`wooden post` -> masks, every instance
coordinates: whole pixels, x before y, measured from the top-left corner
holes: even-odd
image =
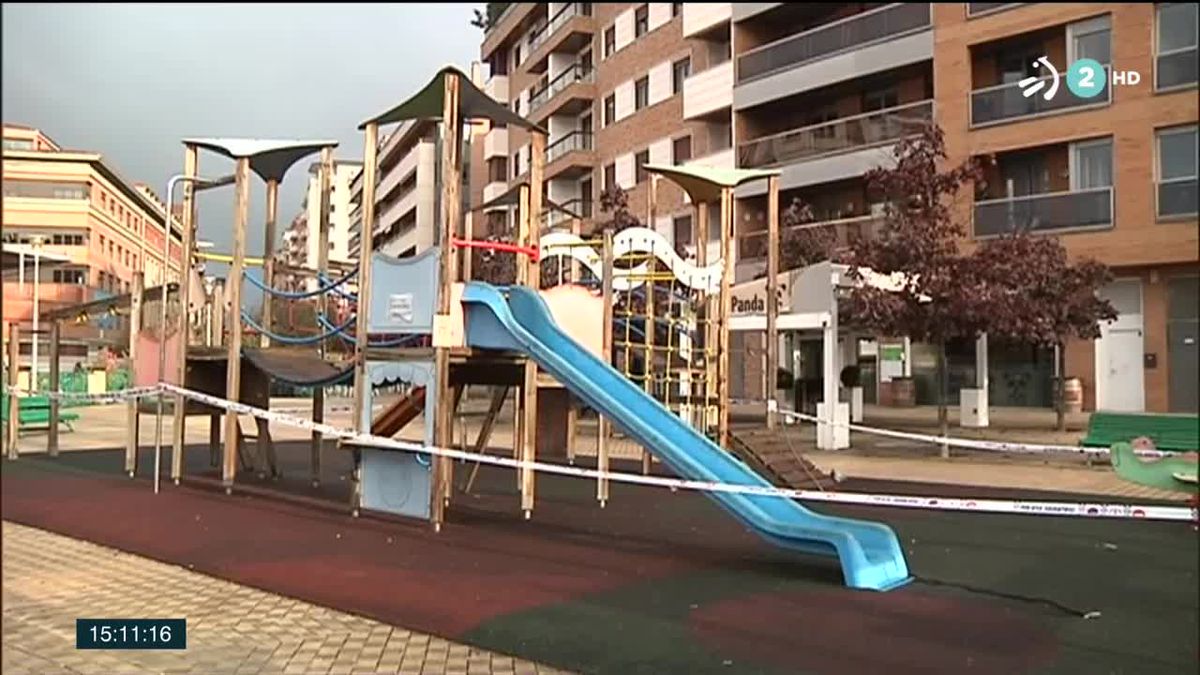
[[[240,357],[242,337],[241,301],[242,291],[242,276],[245,264],[246,246],[246,228],[249,200],[249,158],[238,158],[236,165],[235,208],[233,227],[232,261],[228,282],[230,286],[230,335],[227,352],[226,400],[240,401]],[[237,469],[239,419],[237,412],[227,411],[225,415],[225,430],[222,481],[227,493],[231,492]]]
[[[611,362],[613,342],[614,286],[613,280],[614,268],[613,229],[605,228],[603,235],[602,262],[602,281],[603,331],[602,338],[603,358],[606,364]],[[598,414],[597,467],[601,474],[597,483],[597,498],[602,509],[608,501],[609,493],[609,482],[604,476],[609,468],[608,444],[609,432],[609,420],[602,414]]]
[[[61,392],[60,381],[61,325],[60,320],[53,320],[50,327],[49,366],[50,387],[52,392],[57,393]],[[52,396],[50,400],[50,414],[47,445],[47,450],[50,457],[57,457],[59,453],[59,434],[60,400],[58,396]]]
[[[718,355],[717,383],[718,393],[718,431],[719,443],[722,447],[729,448],[729,381],[730,377],[729,332],[729,321],[731,310],[731,284],[733,271],[732,248],[732,233],[733,219],[732,188],[725,187],[721,193],[721,252],[723,267],[720,289],[719,308],[719,316],[717,325]]]
[[[16,460],[18,456],[19,412],[19,397],[16,389],[19,383],[19,324],[14,321],[8,325],[8,385],[9,391],[7,395],[8,409],[8,422],[6,432],[7,455],[9,460]]]
[[[332,147],[323,147],[321,151],[320,158],[319,181],[320,197],[318,228],[318,254],[317,258],[318,284],[322,284],[320,275],[326,275],[328,268],[328,246],[330,219],[330,193],[334,168]],[[310,445],[310,480],[313,487],[318,487],[320,482],[323,439],[321,432],[312,431]],[[319,423],[323,422],[324,404],[324,387],[313,388],[312,397],[312,420]],[[327,316],[328,306],[328,293],[323,293],[318,296],[318,311],[322,317]],[[322,340],[317,347],[319,356],[325,357],[325,344]]]
[[[699,387],[701,402],[694,414],[699,422],[699,431],[707,435],[709,429],[708,412],[713,380],[712,365],[709,355],[712,343],[712,332],[709,320],[712,306],[711,297],[708,293],[704,293],[696,315],[697,319],[697,334],[700,339],[702,360],[704,374]],[[697,265],[702,268],[707,265],[709,220],[709,206],[707,202],[698,202],[695,206],[696,215],[693,220],[696,250]],[[697,387],[695,382],[689,382],[692,392],[696,391]]]
[[[137,362],[137,339],[142,327],[142,309],[144,297],[144,272],[140,271],[134,271],[129,320],[129,342],[128,357],[131,364],[136,368]],[[128,400],[127,404],[127,436],[125,460],[125,471],[131,478],[135,476],[136,471],[139,440],[139,416],[138,411],[139,399],[135,397]]]
[[[457,73],[447,72],[444,77],[442,124],[442,166],[441,217],[439,243],[440,273],[435,322],[449,322],[451,314],[451,297],[453,286],[457,279],[457,252],[452,242],[458,232],[461,215],[460,191],[461,173],[460,157],[461,145],[459,107],[460,81]],[[450,347],[443,344],[435,347],[435,363],[436,383],[433,445],[439,448],[450,448],[453,443],[454,394],[450,385]],[[446,487],[452,466],[450,460],[442,455],[433,458],[430,513],[435,530],[439,530],[444,520]]]
[[[274,244],[276,233],[279,183],[277,179],[269,179],[266,185],[266,216],[263,255],[263,280],[265,287],[274,288],[275,265],[274,256]],[[270,293],[264,291],[262,303],[262,325],[265,330],[260,337],[260,346],[265,348],[270,346],[270,339],[266,332],[272,330],[273,324],[273,316],[272,309],[273,299]]]
[[[779,178],[771,175],[768,179],[768,212],[767,216],[768,236],[766,297],[767,327],[765,394],[767,403],[766,418],[767,428],[773,430],[776,425],[777,400],[778,340],[777,318],[778,314],[778,287],[780,234],[779,229]]]
[[[644,325],[644,345],[643,386],[647,395],[654,397],[653,378],[656,360],[655,355],[655,340],[656,330],[655,311],[657,264],[656,252],[652,248],[648,262],[649,279],[645,286],[646,294],[646,311]],[[658,175],[652,173],[649,183],[647,227],[656,231]],[[642,473],[647,476],[650,472],[652,457],[648,449],[643,445],[641,455]]]
[[[538,251],[543,211],[546,134],[535,129],[531,134],[531,154],[528,227],[525,232],[526,239],[518,243]],[[522,460],[528,462],[536,461],[537,432],[538,368],[532,359],[526,358],[524,366],[524,380],[525,416]],[[530,518],[535,499],[536,475],[533,468],[522,468],[522,509],[526,518]],[[540,258],[536,259],[532,256],[518,256],[518,263],[528,266],[527,285],[535,292],[540,286]]]
[[[376,198],[378,159],[378,123],[373,121],[366,124],[364,138],[363,185],[360,209],[362,213],[357,291],[356,332],[356,343],[354,353],[354,389],[352,409],[352,428],[359,433],[369,431],[370,423],[364,424],[364,416],[369,416],[370,408],[369,404],[371,384],[367,370],[366,356],[369,334],[370,287],[373,249],[373,232],[376,216]],[[356,515],[360,506],[361,494],[360,484],[361,472],[360,462],[356,458],[353,473],[354,486],[351,491],[351,512]]]
[[[188,315],[191,273],[193,257],[196,205],[194,183],[190,178],[194,178],[198,171],[198,151],[195,145],[186,145],[184,167],[182,240],[180,259],[179,296],[180,304],[176,380],[178,386],[186,386],[187,356],[189,337]],[[186,398],[177,394],[174,399],[172,459],[171,466],[172,481],[176,484],[180,482],[183,464],[183,451],[185,440]],[[223,304],[218,304],[216,309],[219,326],[215,327],[219,337],[224,326]],[[164,220],[166,237],[171,237],[171,214],[167,213]],[[169,278],[170,259],[164,261],[164,284]],[[165,336],[167,332],[165,325],[162,329]]]

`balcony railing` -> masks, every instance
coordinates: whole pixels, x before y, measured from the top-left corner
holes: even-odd
[[[838,53],[860,48],[871,43],[894,38],[907,33],[931,27],[931,5],[927,3],[896,3],[858,14],[767,44],[739,56],[737,78],[740,83],[783,69],[790,68],[812,61],[829,57]]]
[[[976,127],[1012,121],[1026,117],[1060,112],[1080,108],[1107,105],[1111,100],[1111,87],[1106,85],[1101,94],[1092,98],[1081,98],[1072,93],[1066,85],[1065,75],[1060,75],[1059,89],[1049,102],[1043,97],[1051,85],[1053,76],[1039,78],[1047,83],[1045,88],[1029,97],[1025,97],[1018,83],[1008,83],[975,90],[970,93],[971,126]],[[1106,65],[1104,78],[1109,81],[1109,69]]]
[[[782,242],[791,233],[807,230],[817,237],[832,235],[837,238],[833,242],[835,249],[851,246],[858,240],[874,238],[884,225],[883,217],[876,215],[863,215],[853,217],[803,224],[789,229],[781,229],[780,236]],[[767,257],[768,233],[766,229],[740,234],[738,240],[738,260],[759,260]]]
[[[592,218],[592,201],[586,201],[576,198],[560,204],[561,209],[544,209],[541,216],[543,227],[552,228],[569,225],[576,216],[584,220]]]
[[[577,151],[591,151],[593,147],[593,136],[591,132],[573,131],[548,145],[546,151],[545,160],[548,164],[570,152]]]
[[[545,104],[559,92],[576,83],[587,82],[592,82],[594,77],[594,70],[589,67],[585,67],[578,63],[574,63],[558,75],[545,86],[536,92],[531,93],[529,104],[529,114],[533,114],[540,107]]]
[[[1200,182],[1196,177],[1166,180],[1157,184],[1157,213],[1159,218],[1173,218],[1189,216],[1195,217],[1198,212],[1198,189]]]
[[[974,205],[974,232],[977,237],[992,236],[1023,229],[1035,232],[1079,228],[1111,226],[1113,221],[1113,206],[1114,192],[1111,186],[1084,190],[1028,195],[1019,197],[979,201]]]
[[[991,3],[966,3],[967,7],[967,16],[972,18],[982,15],[1013,8],[1026,3],[1006,2],[993,2]]]
[[[573,18],[577,16],[591,16],[591,3],[567,3],[536,33],[529,39],[529,53],[536,51],[564,25]]]
[[[881,144],[890,143],[920,132],[933,115],[933,101],[923,101],[915,103],[839,119],[822,124],[799,128],[740,144],[738,150],[738,166],[747,168],[777,165],[825,155],[842,153]]]

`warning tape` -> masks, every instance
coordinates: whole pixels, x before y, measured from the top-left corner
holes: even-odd
[[[992,513],[1181,521],[1192,521],[1198,518],[1197,509],[1171,506],[1011,500],[975,499],[815,491],[668,478],[559,465],[429,446],[347,430],[235,402],[168,384],[162,384],[163,389],[227,410],[318,432],[326,436],[378,447],[420,453],[517,469],[528,469],[553,474],[688,490],[754,495],[836,503]]]
[[[17,395],[18,399],[25,397],[43,397],[62,400],[102,402],[120,402],[133,398],[140,398],[158,394],[161,390],[160,386],[154,385],[116,391],[95,393],[38,391],[9,386],[4,387],[8,393]]]
[[[1109,448],[1096,448],[1077,446],[1007,442],[937,436],[872,427],[852,423],[838,422],[830,422],[817,416],[779,409],[776,413],[789,417],[806,421],[827,424],[860,432],[905,440],[970,449],[1018,454],[1039,454],[1053,452],[1106,455],[1110,453]],[[1176,456],[1178,453],[1147,449],[1136,449],[1135,454],[1145,457],[1157,457]]]

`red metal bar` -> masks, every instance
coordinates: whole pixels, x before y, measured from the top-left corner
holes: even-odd
[[[453,246],[485,249],[522,254],[529,256],[533,262],[538,262],[540,254],[538,247],[522,247],[511,243],[469,239],[454,238],[452,241]]]

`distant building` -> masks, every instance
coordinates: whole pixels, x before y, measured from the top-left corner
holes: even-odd
[[[296,215],[284,233],[280,257],[286,264],[313,269],[317,268],[319,252],[320,194],[320,162],[313,162],[309,168],[309,185],[300,213]],[[334,173],[331,182],[328,246],[328,260],[332,263],[347,263],[351,260],[350,243],[350,230],[352,202],[351,186],[360,174],[362,165],[359,161],[336,160],[334,164]]]

